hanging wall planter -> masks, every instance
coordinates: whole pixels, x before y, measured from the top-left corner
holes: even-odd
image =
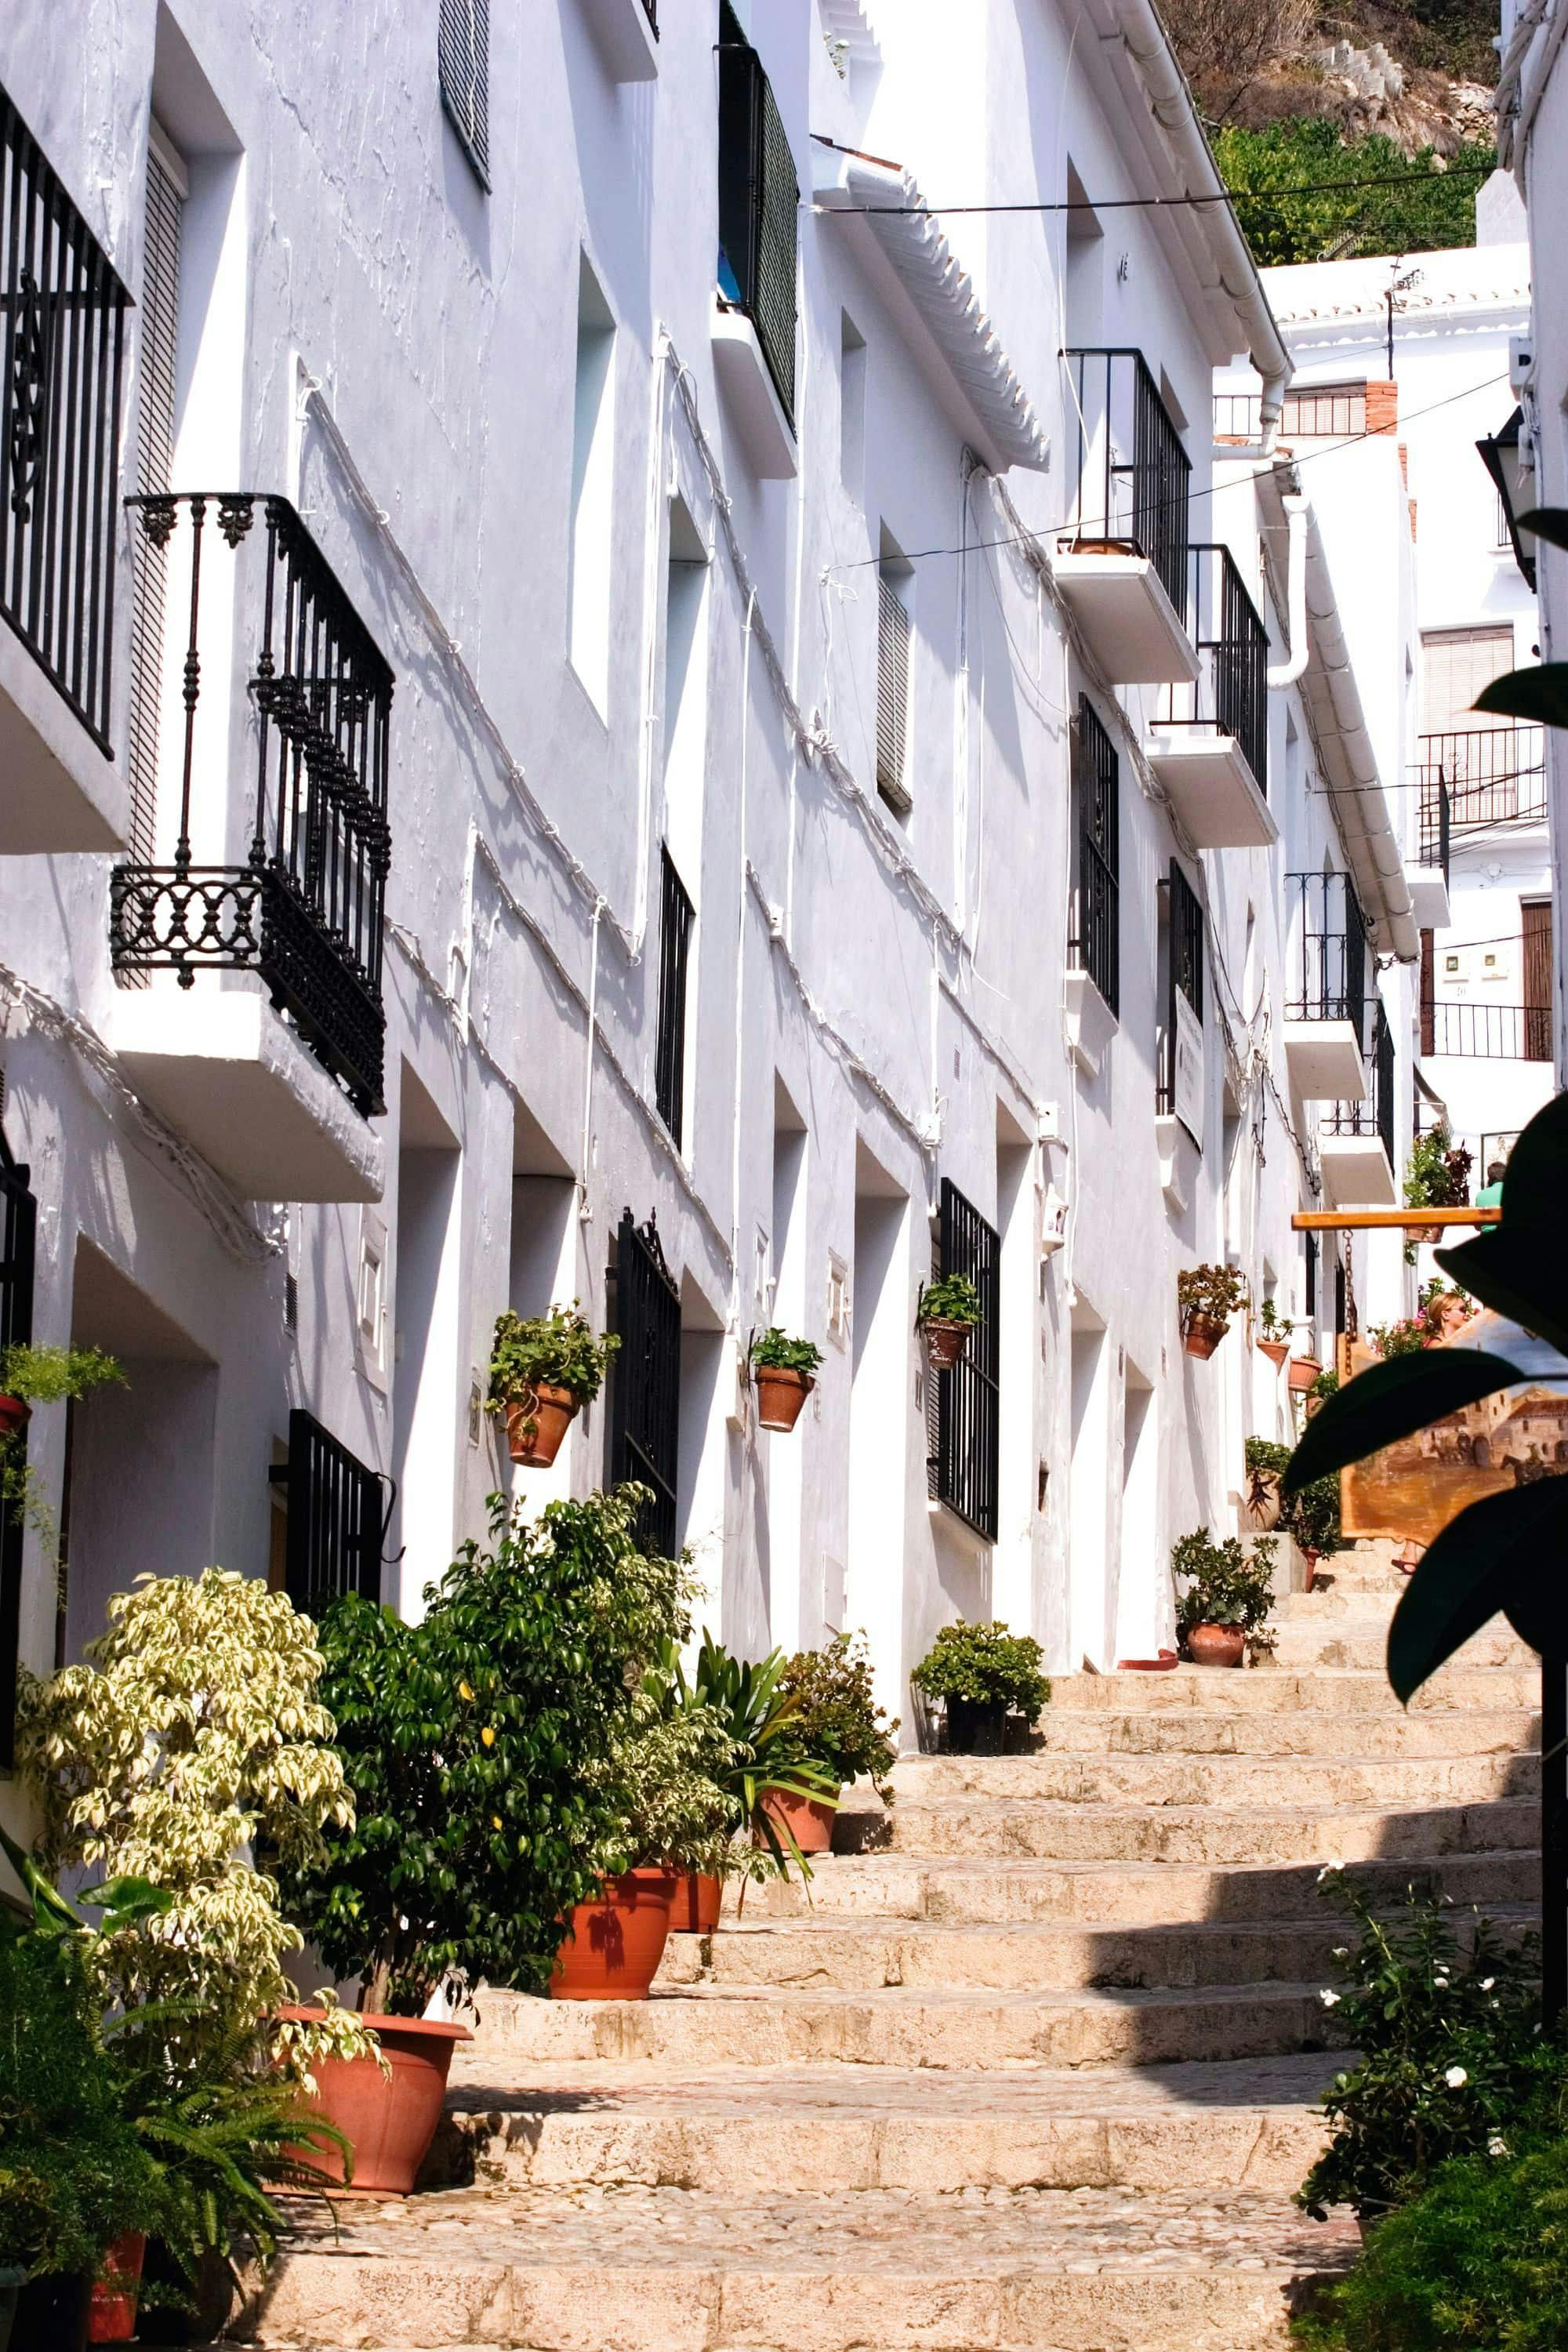
[[[951,1371],[961,1359],[980,1319],[981,1303],[977,1288],[965,1276],[943,1276],[922,1289],[917,1311],[917,1324],[932,1373]]]
[[[1283,1365],[1289,1352],[1288,1341],[1268,1339],[1260,1338],[1258,1342],[1258,1349],[1274,1366],[1277,1370]]]
[[[777,1327],[772,1327],[753,1341],[750,1352],[751,1373],[756,1390],[759,1423],[763,1428],[782,1433],[791,1433],[816,1385],[814,1375],[823,1360],[820,1351],[809,1341],[791,1338]]]
[[[616,1336],[596,1337],[588,1322],[574,1307],[552,1307],[548,1315],[526,1319],[508,1310],[498,1318],[489,1366],[487,1410],[504,1421],[511,1460],[527,1467],[546,1467],[554,1462],[563,1437],[578,1412],[598,1395],[609,1359],[620,1343]]]
[[[1222,1318],[1194,1311],[1184,1319],[1182,1329],[1184,1349],[1187,1354],[1205,1360],[1211,1359],[1228,1330],[1228,1322]]]
[[[1309,1356],[1298,1356],[1290,1360],[1288,1379],[1289,1391],[1292,1395],[1302,1395],[1308,1393],[1322,1371],[1321,1362]]]
[[[510,1455],[514,1462],[529,1466],[544,1467],[553,1463],[563,1437],[579,1409],[578,1400],[567,1389],[542,1382],[507,1405],[505,1417]]]
[[[1201,1264],[1180,1273],[1177,1279],[1178,1307],[1184,1349],[1190,1355],[1205,1360],[1212,1357],[1226,1334],[1232,1316],[1247,1302],[1247,1286],[1239,1270],[1225,1265]]]

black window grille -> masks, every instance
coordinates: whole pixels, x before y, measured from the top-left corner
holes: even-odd
[[[1087,972],[1113,1014],[1119,1012],[1119,757],[1107,730],[1086,696],[1081,698],[1073,746],[1073,784],[1076,806],[1077,864],[1070,954],[1076,966]]]
[[[1288,911],[1294,931],[1286,1012],[1287,1019],[1310,1022],[1350,1021],[1363,1050],[1366,1047],[1367,946],[1364,921],[1353,884],[1347,874],[1298,873],[1287,875]]]
[[[910,624],[909,613],[887,572],[879,572],[878,692],[876,745],[877,786],[881,796],[900,815],[906,814],[913,803],[907,779],[907,749]]]
[[[1166,1019],[1157,1079],[1157,1110],[1164,1115],[1175,1109],[1178,1039],[1177,995],[1183,996],[1202,1023],[1205,1000],[1205,929],[1203,907],[1176,859],[1172,858],[1169,870],[1167,952],[1168,959]]]
[[[984,1539],[995,1541],[998,1528],[999,1443],[999,1234],[949,1180],[942,1180],[938,1229],[933,1254],[933,1276],[964,1276],[976,1286],[981,1301],[980,1318],[964,1352],[951,1370],[927,1373],[928,1485],[930,1495],[950,1507]]]
[[[719,84],[719,215],[721,289],[751,317],[780,403],[794,425],[796,324],[796,246],[799,192],[792,152],[770,84],[730,5],[724,0],[720,14]]]
[[[303,1409],[289,1412],[288,1465],[271,1475],[284,1486],[287,1500],[285,1580],[289,1598],[300,1608],[314,1613],[346,1594],[356,1593],[376,1603],[381,1600],[381,1570],[385,1528],[390,1515],[389,1483],[362,1462]]]
[[[488,100],[489,29],[489,0],[439,0],[438,47],[438,79],[442,104],[478,179],[488,192],[490,186],[489,146]]]
[[[681,1335],[679,1293],[666,1264],[654,1214],[639,1228],[626,1207],[619,1223],[615,1264],[608,1270],[615,1328],[622,1342],[611,1363],[606,1474],[612,1486],[636,1480],[652,1491],[640,1521],[641,1539],[666,1556],[676,1549]]]
[[[1334,1271],[1334,1328],[1336,1335],[1347,1331],[1348,1293],[1345,1268],[1342,1260],[1336,1257]]]
[[[1452,803],[1446,779],[1440,772],[1417,771],[1421,782],[1418,862],[1423,868],[1440,872],[1446,886],[1450,873]]]
[[[37,1207],[29,1184],[29,1168],[16,1161],[0,1129],[0,1350],[32,1339],[32,1327]],[[0,1768],[9,1769],[13,1761],[25,1519],[18,1501],[0,1498]],[[12,1438],[13,1458],[26,1462],[26,1429]]]
[[[1194,550],[1198,575],[1191,621],[1198,650],[1208,661],[1214,719],[1238,744],[1260,793],[1267,793],[1268,708],[1267,677],[1268,646],[1266,627],[1227,547],[1205,546]]]
[[[1316,1232],[1309,1229],[1303,1235],[1305,1265],[1304,1305],[1306,1318],[1315,1320],[1318,1311],[1318,1287],[1320,1244]]]
[[[1141,352],[1134,349],[1079,349],[1065,352],[1072,381],[1077,445],[1076,528],[1069,544],[1126,548],[1151,562],[1178,614],[1184,613],[1188,560],[1191,465],[1176,426]]]
[[[119,425],[127,292],[5,91],[0,92],[0,613],[106,755],[110,751]]]
[[[287,500],[247,492],[142,495],[130,501],[147,537],[163,547],[182,525],[191,532],[191,583],[180,822],[173,866],[128,861],[114,868],[110,883],[111,955],[117,972],[173,969],[187,988],[200,970],[252,969],[363,1115],[381,1111],[385,1022],[382,1004],[383,908],[392,845],[386,807],[393,674],[295,509]],[[193,860],[194,719],[201,690],[201,573],[218,555],[208,521],[238,565],[260,506],[260,642],[247,684],[258,756],[254,822],[245,865],[206,865]],[[226,646],[232,624],[222,603],[211,634]]]
[[[661,847],[660,962],[656,1038],[655,1092],[657,1110],[678,1145],[681,1143],[684,1106],[686,1022],[689,940],[693,909],[691,902],[666,847]]]

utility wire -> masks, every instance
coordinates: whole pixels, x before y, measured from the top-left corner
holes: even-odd
[[[1489,175],[1494,165],[1455,163],[1441,172],[1305,184],[1272,188],[1226,188],[1208,194],[1106,199],[1087,198],[1026,202],[943,205],[933,203],[848,205],[813,203],[806,208],[826,215],[1036,215],[1131,209],[1173,209],[1241,203],[1281,203],[1301,196],[1379,189],[1436,187],[1455,177]],[[901,168],[883,159],[867,156],[862,159],[893,169]],[[813,134],[823,145],[837,145]],[[859,154],[859,151],[840,148],[843,152]]]

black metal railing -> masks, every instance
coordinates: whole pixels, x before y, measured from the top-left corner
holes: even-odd
[[[1179,607],[1203,665],[1196,684],[1170,686],[1161,698],[1160,726],[1216,727],[1233,738],[1246,758],[1260,793],[1267,793],[1268,714],[1267,677],[1268,645],[1266,627],[1226,546],[1195,543],[1188,550],[1186,588]]]
[[[269,1473],[286,1496],[285,1589],[295,1606],[313,1614],[342,1596],[353,1593],[379,1603],[384,1538],[394,1500],[390,1482],[363,1463],[306,1411],[296,1407],[289,1412],[288,1464]]]
[[[761,60],[725,0],[720,15],[719,78],[719,219],[721,289],[750,316],[781,404],[794,425],[795,374],[798,185],[790,142]]]
[[[1421,786],[1423,817],[1442,786],[1449,796],[1451,830],[1458,832],[1500,823],[1544,822],[1547,814],[1544,730],[1536,724],[1426,732],[1416,738],[1418,753],[1411,779]]]
[[[1335,1135],[1376,1135],[1383,1144],[1391,1171],[1395,1167],[1394,1048],[1393,1033],[1380,998],[1373,1007],[1372,1045],[1368,1059],[1369,1093],[1360,1103],[1336,1102],[1326,1108],[1321,1121],[1321,1131]]]
[[[655,1053],[655,1100],[660,1118],[678,1145],[682,1141],[689,952],[693,908],[666,845],[661,847],[660,952]]]
[[[948,1179],[942,1180],[932,1273],[938,1277],[962,1275],[973,1282],[980,1297],[980,1317],[963,1355],[951,1370],[928,1375],[928,1493],[951,1507],[983,1538],[994,1541],[998,1533],[1000,1241],[997,1232]]]
[[[37,1205],[30,1189],[28,1166],[16,1162],[0,1129],[0,1351],[32,1340]],[[26,1520],[20,1491],[0,1497],[0,1769],[13,1766],[24,1542]],[[26,1429],[11,1438],[9,1469],[26,1477]],[[19,1489],[21,1478],[8,1482]]]
[[[170,604],[187,593],[189,618],[184,671],[184,752],[177,831],[172,864],[121,863],[110,877],[111,953],[117,971],[174,970],[185,988],[203,969],[254,969],[310,1048],[366,1116],[384,1108],[383,907],[391,851],[387,811],[389,723],[394,676],[295,509],[285,499],[247,492],[142,496],[129,502],[150,540],[180,557],[185,569],[170,578]],[[226,775],[228,711],[201,723],[203,566],[216,553],[210,525],[237,564],[244,547],[260,545],[259,614],[253,614],[258,648],[247,682],[257,747],[255,803],[244,862],[196,862],[194,826],[232,855]],[[211,629],[224,653],[223,628]]]
[[[658,0],[642,0],[642,5],[651,30],[656,40],[659,37],[658,9]]]
[[[1205,922],[1202,904],[1175,858],[1171,860],[1167,885],[1166,977],[1165,1023],[1156,1043],[1156,1109],[1159,1116],[1175,1112],[1178,1102],[1177,1070],[1184,1017],[1176,1000],[1182,998],[1202,1029],[1205,995]]]
[[[1502,1004],[1489,1002],[1436,1000],[1429,1006],[1431,1044],[1426,1051],[1461,1058],[1510,1059],[1549,1062],[1552,1058],[1551,1010],[1549,1005]]]
[[[1087,696],[1082,696],[1073,738],[1073,782],[1077,853],[1069,959],[1073,966],[1087,972],[1112,1013],[1119,1012],[1119,758],[1110,738]]]
[[[1288,923],[1293,941],[1289,961],[1286,1016],[1289,1020],[1316,1022],[1350,1021],[1363,1052],[1366,1046],[1367,950],[1364,919],[1349,874],[1294,873],[1287,876]]]
[[[652,1497],[640,1517],[641,1538],[665,1556],[673,1555],[676,1546],[681,1335],[679,1294],[664,1257],[654,1214],[639,1228],[626,1207],[618,1226],[616,1258],[607,1274],[613,1299],[613,1323],[621,1343],[610,1364],[606,1464],[609,1484],[637,1481],[648,1488]]]
[[[1142,352],[1134,349],[1081,349],[1064,352],[1069,380],[1077,442],[1076,492],[1072,530],[1064,543],[1079,548],[1115,548],[1137,553],[1151,562],[1179,614],[1185,601],[1189,533],[1191,462]]]
[[[1418,865],[1425,869],[1440,871],[1447,886],[1450,869],[1452,815],[1451,796],[1441,770],[1435,775],[1424,775],[1419,807]]]
[[[128,294],[6,93],[0,88],[0,612],[106,755],[110,743],[120,404]]]

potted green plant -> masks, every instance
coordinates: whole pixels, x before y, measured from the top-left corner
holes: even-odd
[[[911,1672],[911,1685],[927,1696],[943,1701],[948,1748],[954,1753],[994,1755],[1002,1752],[1010,1717],[1020,1717],[1028,1727],[1050,1696],[1050,1683],[1041,1670],[1042,1649],[1032,1637],[1014,1635],[1003,1622],[959,1622],[942,1628],[931,1650]]]
[[[1267,1536],[1259,1539],[1249,1556],[1237,1537],[1215,1542],[1206,1526],[1179,1539],[1172,1548],[1171,1565],[1179,1588],[1177,1608],[1178,1633],[1191,1661],[1196,1664],[1235,1668],[1242,1664],[1249,1638],[1265,1622],[1272,1604],[1276,1539]]]
[[[1247,1285],[1239,1271],[1227,1265],[1205,1263],[1181,1272],[1177,1281],[1179,1314],[1184,1351],[1205,1360],[1213,1355],[1226,1331],[1232,1316],[1247,1300]]]
[[[792,1431],[815,1385],[815,1375],[823,1360],[820,1350],[810,1341],[791,1338],[777,1327],[771,1327],[752,1342],[750,1358],[758,1402],[758,1419],[762,1427],[782,1433]]]
[[[1273,1298],[1265,1298],[1259,1307],[1258,1348],[1274,1365],[1277,1370],[1284,1364],[1289,1354],[1290,1338],[1295,1327],[1293,1319],[1282,1316]]]
[[[1445,1122],[1415,1138],[1406,1163],[1403,1186],[1405,1204],[1413,1208],[1461,1207],[1468,1203],[1473,1155],[1463,1146],[1455,1146]],[[1405,1240],[1411,1244],[1440,1242],[1444,1227],[1412,1221],[1404,1227]]]
[[[922,1287],[917,1309],[917,1324],[925,1346],[929,1363],[933,1373],[952,1370],[961,1357],[981,1316],[981,1297],[975,1284],[963,1275],[942,1276]]]
[[[567,1429],[581,1408],[599,1395],[609,1360],[621,1343],[615,1334],[596,1335],[574,1301],[571,1309],[553,1306],[546,1316],[524,1318],[509,1309],[498,1318],[489,1363],[487,1410],[505,1421],[510,1456],[518,1464],[543,1467],[552,1463]]]
[[[868,1779],[881,1802],[889,1806],[895,1798],[889,1777],[897,1759],[898,1718],[890,1719],[874,1699],[870,1661],[865,1637],[840,1631],[816,1650],[796,1654],[786,1664],[779,1687],[794,1704],[784,1735],[786,1747],[822,1769],[837,1791],[859,1778]]]
[[[1247,1480],[1245,1506],[1252,1531],[1265,1534],[1279,1525],[1282,1510],[1280,1481],[1290,1456],[1291,1447],[1257,1435],[1248,1435],[1244,1443]]]

